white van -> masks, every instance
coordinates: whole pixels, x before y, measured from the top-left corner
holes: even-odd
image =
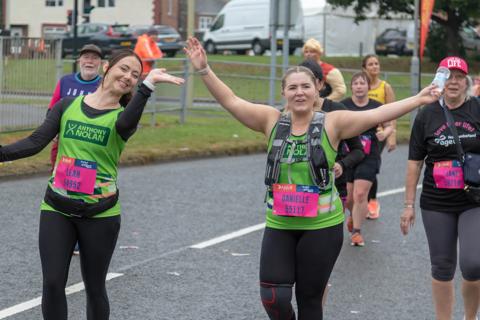
[[[252,49],[255,55],[260,55],[270,48],[270,0],[231,0],[223,7],[214,20],[209,30],[206,31],[203,37],[204,46],[207,53],[215,53],[220,50],[233,50],[240,54],[244,54],[247,50]],[[290,12],[295,15],[291,20],[296,22],[289,30],[289,53],[292,54],[296,48],[303,46],[303,17],[301,8],[299,7]],[[278,49],[282,49],[283,35],[283,27],[279,27],[277,31],[277,41]],[[283,20],[281,15],[284,10],[280,9],[280,19]],[[298,1],[291,1],[298,6]]]

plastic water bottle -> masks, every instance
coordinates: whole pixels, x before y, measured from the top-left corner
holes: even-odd
[[[442,66],[437,69],[434,79],[433,78],[432,84],[434,84],[438,87],[434,90],[440,93],[442,92],[445,86],[445,84],[450,75],[450,70],[447,68]]]

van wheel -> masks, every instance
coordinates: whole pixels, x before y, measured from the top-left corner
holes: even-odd
[[[208,54],[216,54],[217,52],[215,45],[212,41],[208,41],[205,45],[205,49]]]
[[[255,40],[252,45],[252,50],[255,55],[261,55],[265,52],[265,48],[261,45],[260,41],[256,40]]]

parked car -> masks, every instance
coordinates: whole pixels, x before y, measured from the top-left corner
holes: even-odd
[[[377,37],[375,41],[375,53],[378,55],[394,54],[399,55],[412,55],[414,46],[413,39],[413,34],[410,36],[408,32],[404,29],[388,28]]]
[[[461,29],[460,34],[463,44],[464,47],[467,52],[471,52],[477,55],[480,51],[480,36],[475,29],[475,28],[468,26],[466,26]]]
[[[77,30],[77,37],[75,41],[73,37],[73,32],[68,33],[62,41],[62,58],[73,54],[73,50],[75,47],[77,51],[86,44],[91,43],[99,46],[102,50],[104,56],[110,56],[114,50],[125,48],[133,49],[136,42],[136,37],[133,36],[130,31],[128,25],[122,24],[91,23],[79,24]]]
[[[137,37],[142,34],[146,33],[150,29],[154,28],[157,32],[157,44],[161,51],[169,57],[174,57],[178,51],[182,50],[185,45],[181,38],[180,34],[173,27],[166,25],[137,25],[135,26],[131,26],[130,29],[133,35]]]

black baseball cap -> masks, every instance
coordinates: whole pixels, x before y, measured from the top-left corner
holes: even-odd
[[[322,81],[323,77],[323,70],[321,66],[314,60],[310,59],[307,59],[302,62],[299,65],[307,68],[311,70],[315,77],[320,81]]]
[[[97,54],[101,57],[99,58],[103,58],[102,50],[97,46],[93,44],[85,44],[81,49],[79,53],[79,57],[80,56],[85,53],[90,52],[92,52]]]

